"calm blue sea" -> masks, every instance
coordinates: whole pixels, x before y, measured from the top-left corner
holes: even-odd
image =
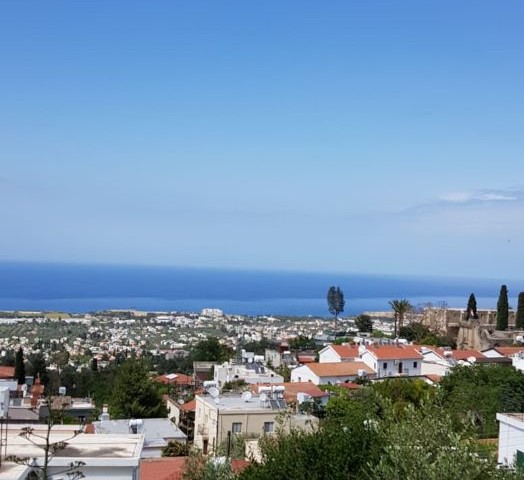
[[[196,311],[208,307],[220,308],[229,313],[256,315],[314,315],[329,316],[326,306],[326,294],[330,285],[338,285],[344,290],[346,301],[345,314],[357,314],[365,310],[389,310],[388,301],[395,298],[407,298],[414,304],[445,302],[451,307],[464,307],[471,292],[475,293],[480,308],[495,308],[501,283],[507,283],[510,293],[510,304],[516,307],[516,297],[519,291],[524,290],[524,281],[508,281],[493,279],[441,278],[425,277],[289,272],[160,267],[79,265],[0,262],[0,310],[59,310],[75,313],[109,309],[133,308],[143,310]]]

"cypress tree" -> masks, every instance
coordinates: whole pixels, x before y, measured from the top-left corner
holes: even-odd
[[[520,330],[524,330],[524,292],[520,292],[518,296],[518,305],[516,317],[516,328]]]
[[[474,319],[478,319],[477,310],[477,304],[475,296],[472,292],[468,300],[466,316],[466,320]]]
[[[25,368],[24,357],[22,347],[19,347],[19,349],[16,354],[15,361],[15,371],[14,375],[17,380],[19,385],[25,384],[26,379],[25,376]]]
[[[509,309],[508,298],[508,291],[506,285],[502,285],[500,291],[499,298],[497,304],[497,315],[496,330],[506,330],[508,326]]]

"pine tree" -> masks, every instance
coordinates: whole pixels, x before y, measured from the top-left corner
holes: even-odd
[[[508,291],[506,285],[502,285],[500,291],[499,298],[497,304],[497,315],[496,330],[506,330],[508,326],[509,309],[508,298]]]
[[[477,310],[477,304],[475,296],[472,292],[468,300],[466,316],[466,320],[474,319],[478,319]]]
[[[16,354],[15,361],[15,377],[17,380],[19,385],[21,385],[25,384],[26,379],[25,374],[25,368],[24,357],[22,347],[20,347]]]
[[[516,317],[516,328],[520,330],[524,330],[524,292],[520,292],[518,296],[518,305]]]
[[[335,337],[336,339],[337,327],[338,315],[344,311],[345,302],[344,297],[343,291],[339,287],[331,286],[328,291],[327,297],[328,309],[331,314],[335,316]]]

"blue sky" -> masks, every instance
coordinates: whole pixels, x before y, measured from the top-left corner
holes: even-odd
[[[263,1],[95,1],[0,2],[0,112],[0,259],[74,262],[140,264],[521,278],[524,267],[524,142],[524,65],[522,59],[524,4],[519,1]]]

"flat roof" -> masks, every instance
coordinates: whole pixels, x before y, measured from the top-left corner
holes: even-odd
[[[83,460],[88,466],[103,465],[116,465],[127,466],[138,465],[144,441],[143,435],[116,435],[112,434],[100,435],[82,433],[71,439],[71,433],[64,433],[52,432],[50,438],[52,443],[63,441],[67,443],[66,449],[58,451],[51,464],[56,466],[67,465],[73,460]],[[7,455],[14,455],[25,458],[43,458],[44,451],[26,439],[17,434],[8,433],[7,442]],[[43,440],[33,437],[32,441],[38,441],[44,444]]]
[[[268,406],[264,406],[261,402],[258,396],[254,396],[247,402],[239,395],[222,395],[218,397],[218,402],[210,396],[196,396],[212,408],[217,409],[221,412],[234,412],[239,410],[246,411],[255,411],[258,413],[269,413],[277,411]]]

